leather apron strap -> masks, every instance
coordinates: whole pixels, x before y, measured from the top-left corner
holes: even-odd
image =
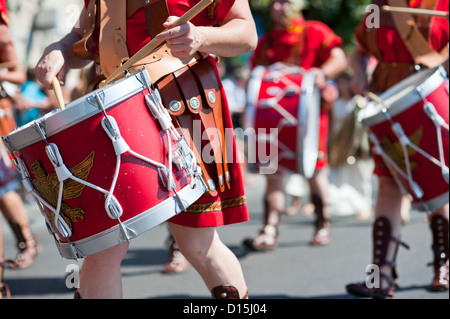
[[[99,41],[100,63],[103,74],[107,77],[120,67],[120,64],[129,58],[126,42],[126,1],[108,0],[99,0],[100,12],[100,32]]]
[[[429,68],[433,68],[438,66],[445,62],[448,58],[448,50],[447,46],[441,53],[439,53],[431,48],[427,39],[423,36],[418,27],[412,14],[391,12],[391,14],[396,28],[413,58],[416,64],[423,65]],[[407,0],[388,0],[388,4],[391,6],[404,7],[408,7]]]

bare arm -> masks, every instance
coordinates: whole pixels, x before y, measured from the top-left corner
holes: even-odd
[[[72,31],[64,37],[61,40],[50,45],[46,48],[41,58],[35,68],[35,72],[38,80],[47,88],[51,88],[51,81],[56,75],[62,84],[69,69],[74,68],[81,68],[89,64],[91,61],[78,58],[74,54],[72,48],[73,44],[80,40],[83,34],[82,26],[84,26],[85,9],[83,9],[79,19]]]
[[[181,57],[189,56],[193,54],[197,51],[227,57],[240,55],[254,50],[258,42],[255,24],[249,7],[248,0],[236,0],[228,15],[219,27],[201,26],[197,27],[190,23],[185,24],[160,33],[156,37],[157,40],[166,41],[174,53]],[[169,29],[176,19],[176,17],[170,16],[164,26]]]
[[[369,88],[369,85],[366,70],[367,66],[367,62],[370,57],[370,55],[359,46],[355,50],[351,57],[350,62],[351,60],[351,65],[354,71],[354,75],[352,78],[350,85],[352,90],[354,94],[365,95]]]
[[[11,66],[6,67],[7,71],[0,70],[0,82],[7,81],[16,84],[23,84],[26,80],[26,73],[22,65],[20,64],[12,43],[10,38],[8,26],[4,24],[0,24],[0,63],[7,63]]]

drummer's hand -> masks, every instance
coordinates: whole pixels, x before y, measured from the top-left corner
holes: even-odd
[[[339,97],[339,91],[337,86],[334,82],[328,81],[325,85],[323,89],[321,91],[321,95],[323,103],[322,104],[326,110],[330,110],[333,106],[336,101]]]
[[[57,76],[61,84],[64,84],[66,74],[67,70],[65,60],[61,50],[59,50],[57,44],[50,45],[45,51],[43,55],[35,67],[35,71],[37,79],[47,88],[52,88],[52,82],[53,78]]]
[[[187,57],[192,55],[197,52],[199,48],[203,42],[203,38],[201,34],[200,29],[189,22],[176,27],[171,28],[175,22],[178,18],[174,16],[170,16],[163,25],[167,29],[156,36],[155,39],[159,41],[166,41],[169,47],[176,56],[183,57]]]
[[[315,73],[316,77],[315,78],[315,85],[321,90],[325,88],[327,79],[326,80],[326,75],[324,71],[322,69],[318,68],[312,68],[310,71]]]

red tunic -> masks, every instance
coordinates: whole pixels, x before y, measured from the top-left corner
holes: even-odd
[[[4,23],[4,24],[8,25],[8,11],[7,7],[6,0],[0,0],[0,22]]]
[[[233,162],[228,164],[231,177],[231,189],[226,189],[224,193],[219,193],[215,198],[207,194],[200,198],[197,202],[190,206],[187,213],[181,213],[169,220],[169,221],[180,225],[192,227],[214,227],[247,221],[249,217],[243,182],[240,168],[237,157],[236,144],[233,139]],[[151,40],[150,39],[147,29],[143,8],[132,16],[127,22],[127,43],[130,57]],[[229,12],[235,0],[221,0],[214,8],[213,12],[204,10],[191,21],[194,25],[210,26],[215,25],[221,22]],[[170,15],[181,16],[188,10],[198,2],[198,0],[166,0]],[[223,87],[221,86],[222,101],[224,113],[223,115],[225,128],[233,128],[230,114]],[[217,78],[220,79],[214,59],[209,59],[215,69]],[[90,0],[85,0],[86,7]],[[98,38],[98,30],[94,35]],[[97,46],[93,50],[98,50]]]
[[[294,20],[290,26],[283,30],[272,30],[261,38],[257,47],[251,60],[253,66],[260,65],[270,65],[279,62],[294,64],[300,66],[306,70],[313,68],[319,68],[330,58],[331,50],[342,46],[342,39],[335,34],[330,28],[323,23],[318,21],[307,21],[303,18],[299,18]],[[319,154],[316,170],[327,168],[327,151],[329,120],[328,111],[322,109],[320,117]]]
[[[399,34],[393,26],[387,25],[381,25],[377,32],[376,40],[384,62],[409,63],[413,63],[413,59],[411,55],[402,40]],[[431,22],[430,31],[428,38],[430,46],[438,52],[442,50],[449,40],[449,25],[447,19],[443,18],[432,18]],[[363,19],[362,23],[356,28],[355,33],[356,39],[360,46],[368,52],[374,54],[374,52],[370,52],[369,48],[367,44],[369,40],[367,36],[367,28],[366,19]],[[436,10],[441,11],[449,11],[449,0],[438,0],[436,6]],[[410,7],[419,7],[422,1],[420,0],[410,1]]]
[[[414,60],[396,29],[393,25],[381,25],[376,34],[376,39],[379,52],[372,52],[369,48],[368,41],[370,41],[366,22],[364,18],[362,22],[355,30],[355,34],[357,41],[362,48],[372,55],[381,55],[379,67],[375,72],[373,76],[373,82],[384,84],[384,88],[378,92],[373,93],[380,93],[399,82],[413,72],[415,72],[413,67]],[[447,19],[434,17],[431,20],[428,37],[429,43],[432,48],[439,52],[449,43],[449,25]],[[380,68],[383,63],[394,64],[409,64],[412,71],[397,71],[397,74],[388,74]],[[380,156],[374,156],[375,165],[375,169],[374,173],[379,176],[391,176],[389,170]],[[435,10],[449,12],[449,0],[438,0],[436,4]],[[409,7],[420,7],[422,0],[413,0],[409,2]]]

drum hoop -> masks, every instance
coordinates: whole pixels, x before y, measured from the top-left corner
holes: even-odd
[[[20,150],[43,140],[42,136],[37,131],[37,126],[41,123],[45,124],[46,137],[50,137],[95,115],[102,112],[95,100],[95,95],[98,94],[103,98],[103,107],[105,110],[118,104],[133,96],[147,88],[145,83],[151,83],[150,77],[145,68],[129,76],[121,79],[113,83],[102,89],[98,89],[90,93],[67,104],[65,110],[55,110],[34,121],[27,124],[17,129],[4,137],[4,141],[12,151]],[[121,90],[117,90],[117,85],[121,85]]]
[[[445,192],[445,193],[433,198],[426,201],[416,202],[412,201],[412,205],[414,209],[429,211],[434,211],[442,207],[449,202],[449,192]]]
[[[434,68],[421,71],[402,81],[381,94],[379,97],[389,106],[389,115],[394,116],[400,114],[414,105],[421,101],[441,86],[445,79],[440,68]],[[381,110],[382,106],[375,102],[370,102],[366,107],[359,112],[358,119],[364,126],[369,127],[382,123],[388,120]],[[390,105],[387,99],[399,91],[399,88],[405,88],[413,86],[415,87],[408,93],[391,104]],[[425,79],[418,85],[414,85],[418,79]],[[373,110],[379,110],[374,115]]]
[[[245,115],[245,129],[250,128],[255,128],[256,112],[256,107],[258,100],[258,98],[262,83],[262,78],[265,72],[266,68],[263,66],[258,66],[253,69],[248,85],[247,92],[247,105]]]
[[[134,217],[122,222],[124,226],[133,230],[137,237],[147,231],[148,231],[180,213],[182,208],[179,207],[177,200],[174,195],[160,203]],[[85,256],[91,255],[115,246],[120,244],[119,240],[121,232],[119,224],[96,234],[71,243],[71,244]],[[185,206],[190,206],[200,198],[204,193],[203,183],[199,177],[194,177],[195,182],[187,185],[179,191],[177,193],[184,202]],[[58,249],[62,257],[68,259],[77,259],[77,256],[74,256],[72,248],[69,243],[62,243],[56,240],[55,241]]]
[[[306,72],[303,77],[301,88],[301,95],[299,100],[298,115],[300,122],[298,125],[298,145],[297,143],[298,165],[302,171],[297,173],[301,174],[306,178],[310,178],[313,176],[317,162],[319,146],[319,125],[318,125],[320,117],[320,93],[318,89],[314,84],[316,76],[314,72]]]

